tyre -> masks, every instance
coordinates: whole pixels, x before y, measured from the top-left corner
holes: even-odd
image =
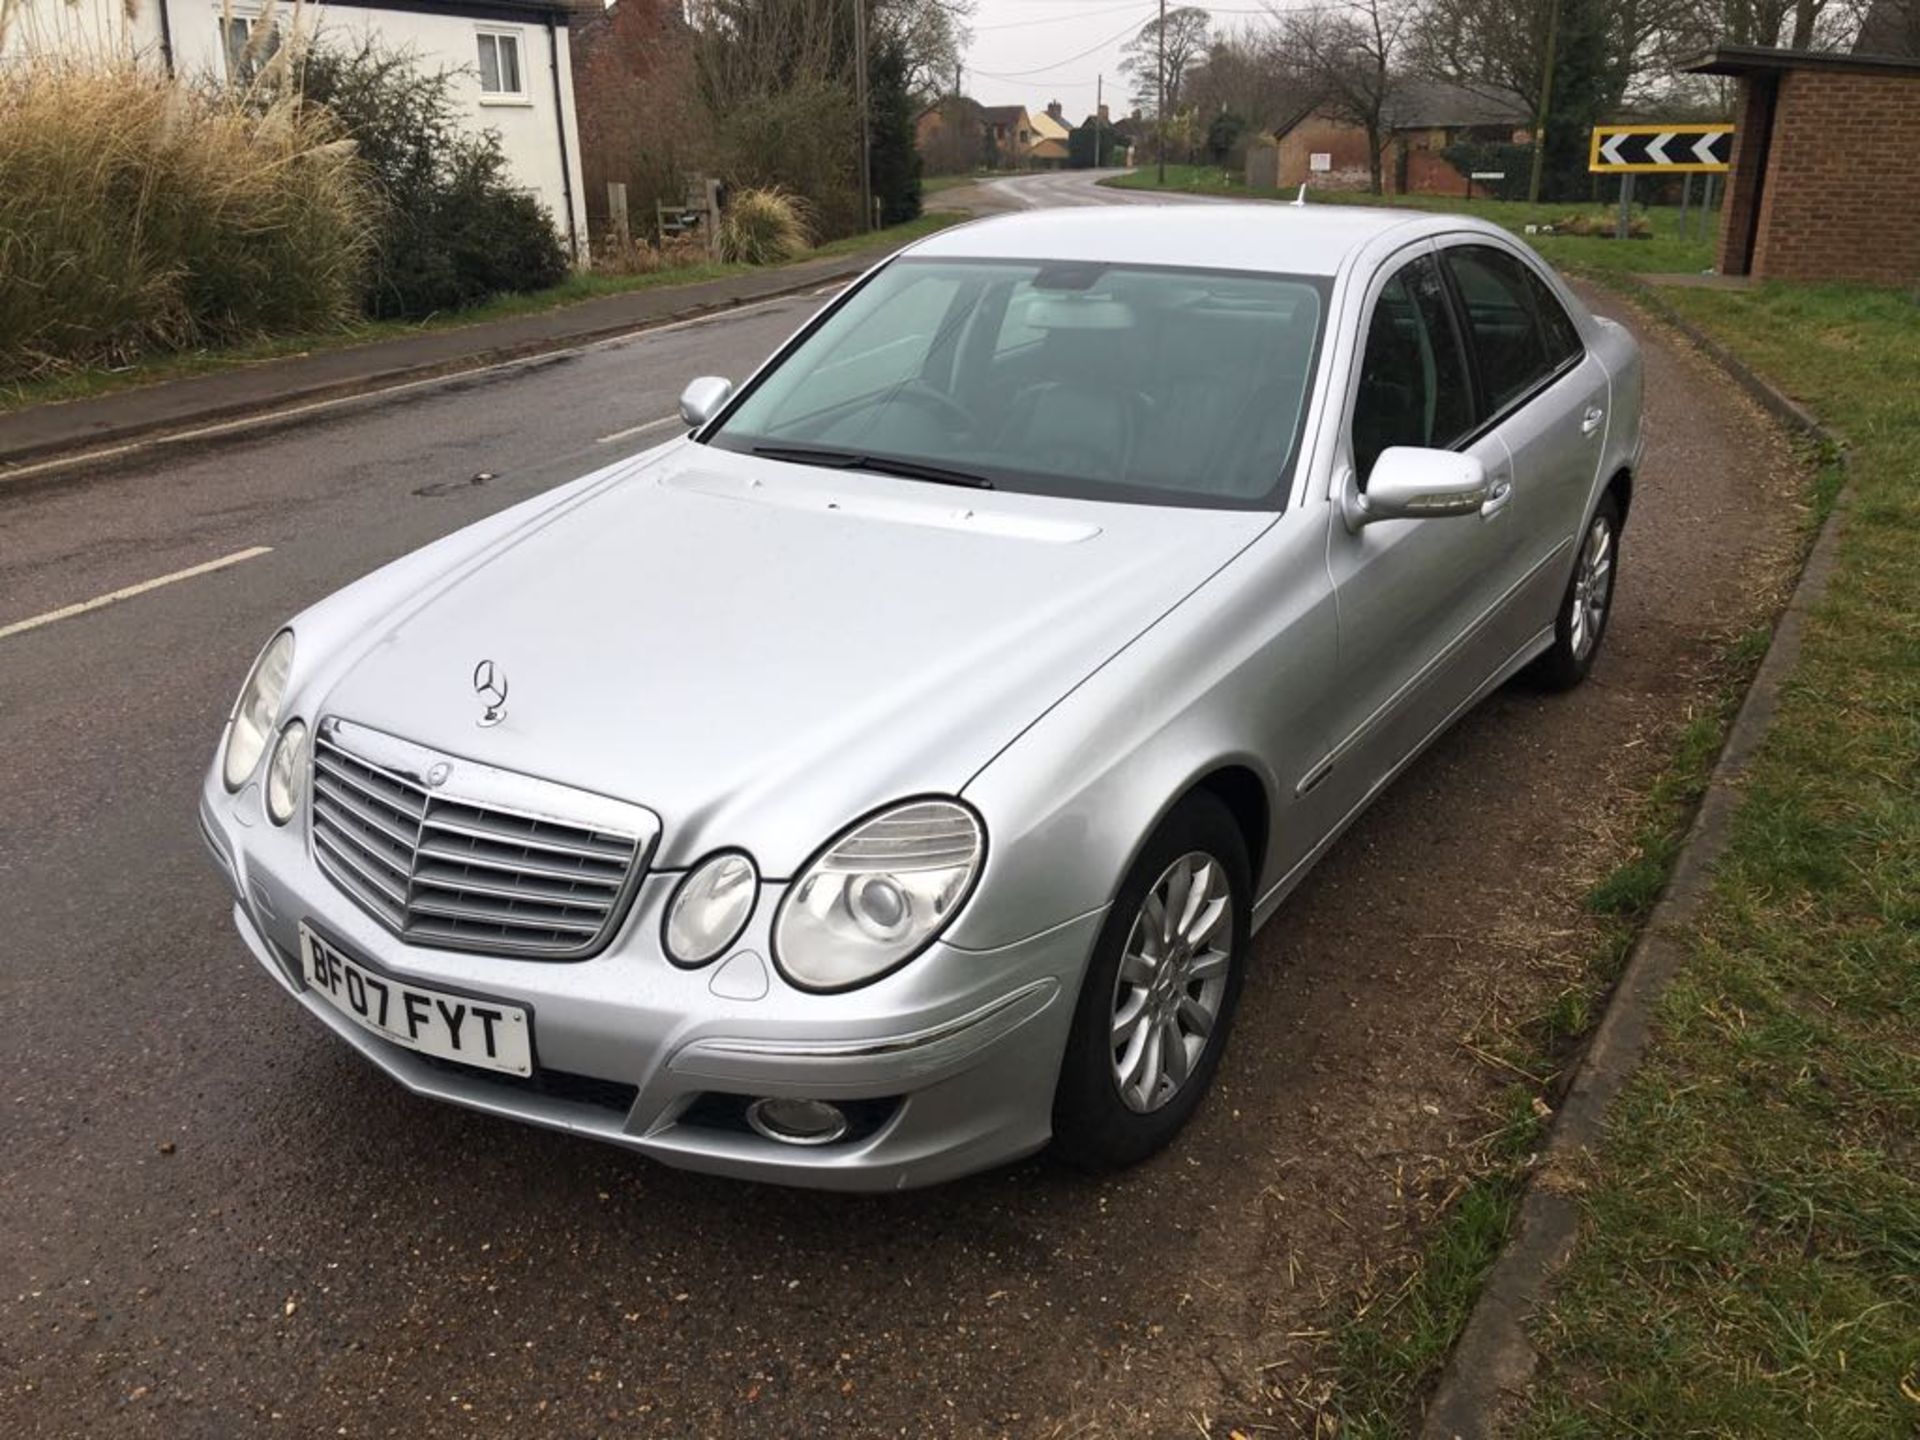
[[[1083,1170],[1108,1171],[1134,1164],[1161,1149],[1180,1131],[1200,1103],[1221,1060],[1239,998],[1250,931],[1252,882],[1245,839],[1224,803],[1199,791],[1177,805],[1146,844],[1121,886],[1095,944],[1081,991],[1055,1097],[1053,1123],[1055,1153]]]
[[[1602,500],[1580,539],[1572,575],[1555,620],[1553,645],[1527,670],[1528,678],[1547,690],[1567,690],[1582,682],[1591,669],[1604,639],[1612,605],[1619,550],[1621,515],[1617,497],[1609,492]]]

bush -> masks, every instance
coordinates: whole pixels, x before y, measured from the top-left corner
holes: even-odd
[[[717,169],[725,180],[738,190],[777,188],[808,199],[812,232],[820,238],[834,238],[862,231],[858,161],[859,110],[849,88],[823,80],[801,79],[784,91],[744,98],[716,121]]]
[[[416,318],[477,303],[495,294],[548,288],[566,277],[569,262],[548,210],[510,184],[497,134],[475,135],[461,129],[448,73],[422,74],[411,54],[386,49],[366,38],[354,49],[316,47],[304,60],[299,84],[307,100],[326,105],[356,142],[381,198],[376,255],[362,301],[367,312],[377,317]]]
[[[779,263],[804,253],[809,245],[809,208],[801,198],[777,187],[745,190],[732,197],[721,218],[718,237],[720,257],[727,262],[761,265]]]
[[[1502,200],[1525,200],[1528,194],[1532,164],[1531,145],[1506,142],[1469,142],[1446,146],[1440,153],[1464,178],[1476,173],[1504,172],[1504,180],[1473,182],[1491,198]]]
[[[323,329],[351,320],[362,288],[376,203],[365,172],[331,115],[290,95],[259,102],[187,86],[127,62],[85,66],[30,54],[0,71],[0,381],[16,381],[68,367],[126,363],[147,352],[226,343],[272,333]]]

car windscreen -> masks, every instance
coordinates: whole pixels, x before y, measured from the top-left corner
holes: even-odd
[[[889,264],[820,320],[774,368],[762,375],[704,440],[730,450],[1030,492],[1170,505],[1282,508],[1290,481],[1322,334],[1327,282],[1317,277],[1099,263],[909,258]]]

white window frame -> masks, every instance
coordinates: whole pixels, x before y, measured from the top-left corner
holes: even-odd
[[[215,3],[212,8],[223,74],[228,83],[249,83],[254,76],[235,74],[234,53],[230,46],[227,27],[230,22],[244,23],[250,45],[255,30],[264,18],[264,5],[253,0],[233,0],[233,3]],[[263,54],[255,68],[255,72],[270,59],[273,51]],[[279,17],[276,11],[271,27],[277,32],[279,28]]]
[[[479,78],[481,103],[495,105],[532,105],[527,64],[528,55],[524,27],[512,25],[476,24],[475,29],[475,47],[476,71]],[[503,39],[514,44],[515,66],[520,87],[515,90],[488,90],[485,85],[484,72],[479,66],[480,45],[484,39],[492,39],[497,47]]]

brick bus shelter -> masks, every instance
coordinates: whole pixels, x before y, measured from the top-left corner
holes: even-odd
[[[1920,282],[1920,57],[1799,51],[1723,44],[1682,67],[1695,73],[1735,77],[1739,86],[1732,167],[1719,232],[1716,267],[1722,275],[1798,280],[1846,279],[1895,284]]]

